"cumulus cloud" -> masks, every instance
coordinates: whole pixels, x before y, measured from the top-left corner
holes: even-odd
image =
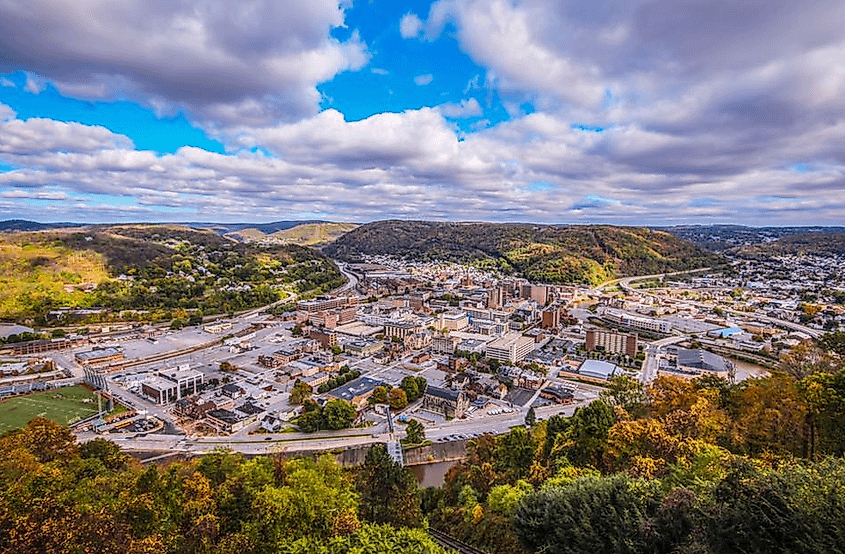
[[[418,36],[422,30],[423,24],[419,17],[413,13],[407,13],[400,19],[400,33],[403,38],[413,38]]]
[[[786,0],[775,10],[765,1],[704,0],[682,6],[670,0],[612,0],[599,6],[586,0],[563,3],[552,0],[438,0],[423,20],[408,13],[399,24],[403,36],[432,40],[452,26],[460,46],[485,72],[468,83],[464,97],[479,86],[498,95],[511,120],[492,125],[480,120],[476,132],[458,135],[453,119],[483,116],[482,107],[475,98],[349,122],[333,108],[319,112],[315,84],[366,63],[366,47],[353,31],[348,42],[333,40],[328,31],[344,23],[342,7],[328,0],[299,5],[289,20],[274,11],[285,3],[223,5],[217,2],[160,4],[156,7],[113,5],[94,21],[88,14],[102,3],[86,0],[79,9],[37,0],[41,20],[29,10],[0,2],[0,70],[23,69],[48,78],[72,95],[107,99],[119,94],[142,99],[162,112],[184,106],[234,153],[223,155],[188,146],[165,156],[136,150],[128,139],[102,128],[40,119],[19,120],[11,109],[0,104],[0,210],[17,214],[27,198],[41,202],[34,218],[72,219],[96,209],[101,219],[158,219],[157,213],[180,214],[178,219],[263,219],[309,217],[359,221],[391,217],[562,222],[572,221],[647,224],[732,221],[754,224],[841,224],[845,211],[845,69],[845,4],[838,0]],[[128,198],[119,208],[104,205],[114,195]],[[417,75],[417,85],[430,84],[434,75]]]
[[[15,118],[14,111],[0,103],[0,155],[10,155],[32,157],[45,153],[87,152],[101,150],[133,149],[132,141],[125,136],[116,134],[104,127],[62,122],[44,118],[31,118],[25,121]]]
[[[420,86],[424,86],[430,84],[434,78],[432,74],[423,74],[414,77],[414,81],[416,85]]]
[[[0,173],[0,210],[38,219],[86,220],[93,213],[103,220],[160,219],[164,209],[173,219],[262,220],[299,217],[362,221],[394,217],[464,220],[520,220],[546,222],[680,223],[693,216],[698,221],[764,223],[775,217],[790,223],[835,223],[841,219],[845,203],[830,192],[845,189],[845,172],[840,162],[797,170],[793,167],[738,168],[720,175],[706,167],[727,154],[701,149],[702,162],[693,170],[645,172],[645,160],[654,149],[668,148],[664,138],[635,127],[617,127],[600,133],[576,129],[555,114],[535,113],[459,138],[439,107],[375,115],[359,121],[348,121],[332,109],[299,122],[237,129],[230,140],[244,147],[239,154],[223,155],[188,146],[166,155],[134,150],[126,138],[97,127],[51,121],[7,119],[0,128],[0,162],[17,169]],[[825,136],[809,135],[809,142],[845,141],[845,128],[837,128]],[[36,212],[27,215],[23,201],[40,201]],[[104,207],[114,196],[127,198],[119,207]],[[259,144],[266,153],[248,151]]]
[[[344,8],[335,0],[315,0],[305,3],[292,0],[258,0],[247,2],[220,0],[188,0],[184,2],[111,2],[107,0],[83,0],[71,4],[56,0],[0,2],[0,73],[22,69],[53,81],[62,93],[89,99],[133,98],[168,113],[183,109],[198,118],[224,124],[234,121],[262,122],[294,119],[316,114],[320,98],[315,85],[329,80],[341,71],[361,69],[370,58],[365,45],[355,33],[344,43],[331,37],[329,31],[344,24]],[[38,79],[27,77],[27,90],[36,91]]]

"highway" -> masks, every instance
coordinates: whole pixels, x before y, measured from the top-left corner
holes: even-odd
[[[126,451],[153,452],[178,452],[190,454],[208,453],[216,448],[224,448],[247,454],[268,454],[286,452],[325,450],[361,445],[387,442],[391,437],[383,423],[374,427],[310,433],[285,433],[238,436],[201,437],[167,434],[120,434],[99,435],[92,433],[78,433],[78,440],[83,443],[98,437],[110,439]],[[499,434],[507,433],[511,428],[523,424],[527,410],[518,407],[513,412],[496,415],[484,415],[477,418],[457,419],[425,428],[426,438],[435,442],[453,437],[457,440],[486,433]],[[553,415],[571,416],[577,408],[584,406],[593,401],[598,395],[592,393],[589,398],[567,405],[554,405],[535,408],[537,419],[546,419]],[[399,426],[396,433],[396,438],[404,437],[404,430]]]

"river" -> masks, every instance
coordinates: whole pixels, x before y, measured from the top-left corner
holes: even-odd
[[[411,466],[408,467],[414,475],[419,483],[420,487],[438,487],[443,485],[446,474],[451,467],[458,463],[458,461],[448,461],[436,462]]]
[[[746,379],[764,377],[770,374],[769,372],[765,367],[752,363],[732,358],[729,358],[734,364],[736,368],[736,382],[740,382]]]

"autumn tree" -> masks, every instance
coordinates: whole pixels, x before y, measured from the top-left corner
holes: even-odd
[[[294,405],[303,405],[310,397],[313,391],[311,386],[297,379],[293,386],[290,395],[290,403]]]
[[[388,398],[388,402],[391,409],[397,410],[401,410],[405,408],[408,404],[408,400],[406,394],[404,390],[400,388],[393,388],[387,393]]]

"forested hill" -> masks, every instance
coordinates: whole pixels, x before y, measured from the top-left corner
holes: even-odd
[[[298,293],[322,293],[341,284],[344,279],[332,261],[312,249],[291,245],[261,248],[227,239],[210,230],[197,230],[175,225],[121,225],[5,234],[0,236],[0,319],[33,322],[39,325],[51,323],[72,323],[62,316],[63,321],[48,321],[47,314],[60,308],[103,308],[98,314],[87,313],[82,324],[123,317],[148,319],[157,321],[231,312],[269,304],[283,297],[286,291]]]
[[[845,254],[845,232],[807,232],[783,237],[777,240],[764,243],[749,245],[734,249],[733,253],[743,257],[767,258],[772,256],[791,255],[815,255],[822,256],[841,255]]]
[[[721,258],[689,242],[664,232],[644,228],[601,226],[566,226],[523,224],[455,223],[392,220],[366,224],[344,235],[323,249],[329,256],[351,262],[365,255],[387,255],[423,261],[442,260],[497,267],[507,273],[515,273],[534,281],[552,283],[597,283],[619,276],[649,274],[698,268],[718,263]]]

